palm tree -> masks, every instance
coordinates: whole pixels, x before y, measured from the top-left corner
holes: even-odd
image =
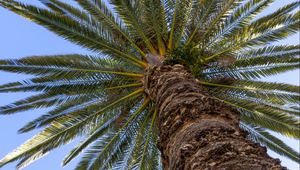
[[[58,0],[39,0],[46,5],[47,9],[25,4],[12,0],[0,0],[0,5],[43,26],[66,39],[92,51],[94,55],[75,54],[47,56],[34,56],[11,60],[0,60],[0,70],[11,72],[35,75],[32,79],[1,85],[0,92],[23,92],[32,91],[41,93],[0,108],[0,114],[5,115],[27,110],[55,106],[54,109],[25,125],[19,132],[24,133],[39,128],[43,130],[0,161],[0,168],[8,163],[19,160],[17,168],[22,168],[37,160],[50,151],[79,137],[83,139],[63,160],[64,166],[82,153],[82,158],[75,169],[80,170],[113,169],[186,169],[284,169],[279,160],[268,157],[264,146],[299,163],[299,154],[285,143],[269,132],[273,131],[296,139],[300,139],[300,108],[298,104],[300,95],[299,86],[259,81],[257,79],[300,68],[299,49],[298,45],[274,45],[270,43],[286,38],[299,30],[300,11],[291,12],[299,6],[299,1],[287,5],[268,15],[259,18],[255,17],[274,0],[112,0],[108,3],[100,0],[76,0],[78,8]]]

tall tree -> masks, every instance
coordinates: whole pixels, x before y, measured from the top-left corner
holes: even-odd
[[[82,153],[83,157],[75,169],[80,170],[112,169],[168,169],[172,170],[209,169],[284,169],[279,160],[269,157],[264,146],[299,163],[299,154],[282,141],[270,133],[270,130],[295,139],[300,139],[300,110],[299,103],[300,91],[299,86],[258,81],[257,79],[297,69],[300,67],[299,45],[273,45],[271,43],[285,38],[299,30],[300,11],[292,12],[300,5],[299,1],[287,5],[268,15],[259,18],[255,17],[273,2],[273,0],[110,0],[110,4],[100,0],[75,0],[79,5],[75,7],[58,0],[40,0],[48,8],[42,8],[25,4],[12,0],[0,0],[1,6],[31,20],[68,40],[94,52],[94,55],[75,54],[48,56],[34,56],[11,60],[0,60],[0,70],[11,72],[35,75],[32,79],[1,85],[0,92],[23,92],[32,91],[41,93],[0,108],[0,114],[5,115],[27,110],[39,108],[55,107],[54,109],[25,125],[19,132],[23,133],[39,128],[44,128],[41,132],[6,156],[0,162],[0,167],[8,163],[19,160],[17,168],[25,167],[50,151],[79,137],[84,139],[63,159],[63,166]]]

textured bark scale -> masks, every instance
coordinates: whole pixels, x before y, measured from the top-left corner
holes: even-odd
[[[144,80],[145,90],[152,100],[156,103],[159,115],[158,121],[158,125],[160,132],[158,146],[161,152],[164,170],[245,170],[276,170],[287,169],[280,166],[280,160],[269,157],[266,152],[266,148],[246,139],[247,135],[244,131],[239,128],[239,112],[233,108],[217,100],[213,99],[189,72],[185,70],[182,65],[176,65],[172,66],[168,66],[152,67],[148,69],[147,75]]]

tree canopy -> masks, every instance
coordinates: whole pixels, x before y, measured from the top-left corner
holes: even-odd
[[[21,3],[13,0],[0,0],[0,5],[48,29],[61,37],[92,51],[94,55],[75,54],[44,56],[33,56],[9,60],[0,60],[0,70],[10,72],[33,75],[34,78],[6,84],[0,86],[0,92],[39,92],[38,94],[13,103],[9,105],[0,107],[0,114],[7,115],[27,110],[56,106],[54,109],[25,125],[19,132],[24,133],[39,128],[44,128],[41,132],[9,154],[0,161],[0,167],[19,159],[18,168],[24,167],[53,150],[79,137],[83,139],[62,161],[65,166],[82,152],[82,157],[76,169],[85,170],[112,168],[121,169],[161,169],[160,154],[156,146],[158,131],[155,123],[157,116],[155,105],[144,92],[143,80],[146,68],[152,65],[181,64],[194,75],[198,82],[207,88],[213,98],[236,108],[241,112],[241,127],[249,133],[249,138],[266,146],[272,150],[300,163],[299,153],[269,132],[273,131],[295,139],[300,139],[300,108],[299,104],[300,92],[299,86],[259,81],[262,78],[292,70],[299,69],[300,63],[299,55],[300,51],[299,45],[273,45],[272,43],[283,39],[299,31],[300,11],[294,11],[300,5],[299,1],[286,5],[272,13],[258,18],[256,17],[275,0],[112,0],[108,2],[100,0],[75,0],[79,6],[73,6],[58,0],[39,0],[47,7],[43,8]]]

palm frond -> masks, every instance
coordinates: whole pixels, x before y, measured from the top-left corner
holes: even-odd
[[[163,4],[159,1],[161,0],[146,0],[142,3],[145,3],[145,24],[151,31],[149,32],[154,32],[155,36],[156,34],[157,45],[156,49],[157,48],[161,56],[164,56],[166,52],[166,47],[165,42],[167,39],[168,34],[167,21],[165,10]]]
[[[234,84],[232,85],[220,84],[207,82],[199,81],[200,84],[211,86],[222,87],[235,89],[239,89],[252,91],[263,92],[261,91],[279,92],[277,93],[282,92],[293,93],[300,94],[300,91],[299,86],[282,83],[267,82],[261,81],[243,80],[234,80]]]
[[[82,24],[93,28],[94,29],[103,29],[93,18],[89,16],[89,14],[85,12],[80,9],[63,2],[55,0],[38,0],[42,3],[55,12],[60,13],[77,21]]]
[[[300,15],[298,13],[294,14],[284,15],[275,19],[270,22],[266,22],[259,24],[254,22],[243,29],[238,31],[231,37],[225,38],[221,41],[213,46],[211,47],[214,48],[219,49],[219,47],[223,47],[219,51],[210,56],[205,57],[203,60],[208,61],[220,56],[220,55],[241,50],[243,48],[248,48],[252,47],[265,45],[270,43],[276,41],[283,39],[291,35],[296,33],[299,29],[298,25],[300,21],[299,18]]]
[[[140,25],[144,22],[140,20],[137,14],[141,9],[137,6],[141,4],[141,2],[135,1],[136,2],[117,0],[111,0],[111,2],[114,6],[120,16],[126,25],[131,34],[140,37],[147,48],[152,54],[156,54],[156,51],[151,42],[149,38],[144,32],[143,28],[144,27]]]
[[[192,9],[193,3],[193,1],[191,0],[176,0],[175,5],[173,11],[172,21],[170,30],[170,34],[168,40],[168,49],[171,50],[178,47],[181,40],[189,17]]]
[[[208,23],[206,22],[209,18],[210,17],[214,16],[214,14],[218,9],[218,3],[220,3],[220,1],[218,0],[213,0],[209,1],[199,1],[195,2],[194,9],[192,12],[193,16],[194,16],[193,25],[190,26],[193,26],[191,31],[190,32],[190,33],[186,39],[185,46],[189,46],[191,42],[193,42],[198,41],[194,39],[196,38],[200,31],[204,31],[204,29],[208,25],[204,25]],[[203,30],[199,30],[202,28]]]
[[[143,56],[146,54],[136,45],[134,41],[123,27],[121,22],[118,18],[117,20],[110,10],[102,0],[90,1],[92,0],[77,0],[78,4],[84,8],[84,9],[90,13],[90,14],[96,21],[101,23],[101,26],[105,27],[105,28],[113,34],[117,34],[118,35],[114,35],[114,39],[126,39],[135,50],[136,50]]]
[[[125,153],[124,158],[119,160],[120,161],[116,162],[115,168],[122,170],[128,169],[132,169],[136,164],[139,157],[140,150],[142,146],[144,141],[145,141],[145,137],[147,133],[148,128],[149,120],[151,116],[153,109],[152,109],[147,116],[147,117],[142,124],[137,130],[137,131],[132,140],[130,145],[127,149]]]
[[[100,140],[94,145],[92,149],[87,151],[86,156],[86,158],[85,158],[81,161],[76,169],[83,169],[81,168],[90,169],[99,169],[109,165],[106,164],[115,152],[124,140],[126,133],[130,132],[130,130],[125,130],[130,127],[129,125],[133,123],[133,120],[137,119],[137,117],[141,116],[143,112],[148,105],[150,100],[146,99],[141,106],[139,106],[136,110],[129,118],[123,126],[114,134],[110,135],[104,140]]]
[[[93,93],[108,92],[117,89],[121,89],[134,87],[141,86],[141,83],[137,79],[133,78],[133,79],[116,76],[112,76],[104,74],[99,74],[101,75],[95,74],[97,75],[90,75],[85,78],[80,78],[62,79],[54,80],[53,75],[25,80],[20,81],[6,84],[0,86],[0,92],[47,92],[53,95],[58,95],[59,94],[72,96],[73,95],[91,94]]]
[[[296,115],[297,117],[300,113],[300,112],[296,110],[289,107],[288,105],[295,104],[299,103],[299,99],[300,95],[294,94],[289,94],[274,92],[262,92],[249,90],[239,89],[225,89],[221,88],[219,89],[215,89],[214,88],[213,93],[217,93],[222,91],[224,95],[228,95],[236,98],[240,98],[243,100],[245,99],[250,101],[251,102],[259,103],[264,107],[271,112],[281,113],[286,114],[293,116]]]
[[[264,105],[251,101],[239,98],[234,98],[230,96],[226,95],[221,95],[223,96],[214,97],[214,98],[239,109],[242,114],[242,121],[245,121],[252,122],[253,125],[255,125],[269,129],[274,130],[272,131],[278,132],[286,136],[295,138],[299,139],[300,138],[299,133],[300,135],[300,127],[299,129],[300,120],[288,114],[272,110]]]
[[[122,157],[121,155],[126,156],[121,152],[126,146],[127,145],[131,143],[127,142],[133,140],[132,136],[134,136],[135,132],[136,134],[138,129],[144,128],[146,127],[142,127],[148,124],[149,124],[149,119],[146,117],[150,117],[152,112],[152,107],[150,104],[150,99],[147,105],[146,104],[143,112],[142,110],[139,115],[132,121],[131,126],[129,123],[128,130],[123,131],[125,132],[124,135],[125,135],[127,139],[124,140],[124,143],[122,143],[119,149],[121,149],[119,151],[114,153],[115,154],[109,154],[111,155],[101,167],[104,169],[107,168],[113,168],[115,164],[116,164],[120,157]],[[129,122],[134,114],[139,111],[139,109],[143,107],[144,103],[145,105],[148,99],[144,97],[144,101],[140,107],[135,111],[131,117],[130,116],[126,122],[125,121],[123,127],[121,127],[117,133]],[[107,147],[108,145],[104,146]]]
[[[246,67],[237,67],[221,68],[216,67],[208,69],[203,70],[202,76],[206,79],[217,79],[220,77],[230,77],[236,79],[249,80],[253,79],[257,79],[270,76],[275,75],[289,71],[299,69],[300,65],[300,63],[297,58],[297,60],[298,61],[289,63],[271,64],[258,65]]]
[[[150,154],[151,154],[151,153],[150,149],[154,149],[156,148],[151,148],[152,147],[148,145],[151,145],[150,140],[151,140],[151,136],[152,136],[154,132],[153,131],[156,118],[157,114],[157,112],[155,109],[153,116],[152,115],[152,120],[150,126],[150,128],[148,132],[144,146],[143,152],[142,152],[140,161],[139,165],[139,169],[147,169],[151,167],[151,162],[146,161],[149,160],[153,159]]]
[[[206,20],[207,26],[204,31],[205,31],[203,35],[201,37],[204,41],[200,43],[204,44],[202,45],[207,44],[208,37],[209,37],[214,34],[213,33],[218,31],[219,29],[220,24],[222,23],[224,19],[228,17],[228,16],[235,7],[239,4],[240,4],[241,0],[231,0],[227,1],[217,1],[219,2],[215,5],[221,10],[218,10],[214,13],[216,14],[211,15],[211,20],[210,18],[207,22]]]
[[[273,63],[274,64],[275,64],[300,61],[299,60],[298,58],[300,54],[300,46],[298,45],[291,45],[289,46],[268,46],[261,48],[246,51],[238,55],[236,60],[233,64],[236,66],[241,67],[249,65],[260,65]]]
[[[84,56],[78,55],[63,55],[61,56],[38,56],[26,57],[21,59],[13,60],[0,60],[0,70],[8,71],[10,72],[30,74],[37,75],[45,75],[54,74],[62,77],[68,75],[78,76],[86,73],[90,73],[99,74],[99,73],[110,74],[122,75],[126,76],[141,77],[143,74],[133,73],[129,73],[116,70],[124,67],[117,62],[113,60],[106,59],[102,59],[95,57]]]
[[[89,27],[85,26],[70,18],[65,16],[54,13],[44,9],[39,8],[29,5],[25,5],[19,2],[8,0],[0,1],[0,5],[39,24],[45,27],[61,36],[77,44],[90,49],[94,51],[110,54],[116,58],[122,58],[135,64],[141,67],[145,67],[145,63],[139,59],[129,54],[123,49],[115,43],[111,42],[114,41],[108,36],[104,36],[108,33],[102,33],[98,31],[90,30]]]
[[[274,0],[250,0],[240,7],[234,10],[234,12],[227,18],[226,19],[222,25],[221,30],[217,33],[218,34],[211,39],[213,40],[210,40],[210,45],[219,39],[223,39],[225,37],[233,35],[236,31],[249,25],[250,21],[258,14],[264,9],[270,5]]]
[[[57,108],[42,116],[30,122],[22,128],[21,128],[19,132],[23,133],[34,129],[40,127],[47,125],[57,118],[68,114],[77,111],[77,112],[88,107],[92,105],[96,105],[100,102],[107,98],[112,102],[114,101],[114,98],[122,97],[122,93],[126,90],[131,90],[132,88],[136,88],[140,86],[140,84],[131,84],[127,85],[115,86],[113,85],[120,83],[120,79],[115,79],[110,81],[109,79],[110,83],[97,85],[98,88],[96,90],[92,89],[88,90],[89,87],[84,88],[85,90],[83,94],[79,95],[77,94],[79,93],[77,88],[75,88],[75,92],[73,92],[75,96],[71,95],[72,96],[67,96],[65,100],[57,106]],[[25,106],[25,109],[36,107],[36,105],[31,106],[31,101],[25,101],[26,105],[20,107],[19,105],[14,105],[13,107],[9,107],[9,113],[16,112],[16,109],[21,109]],[[58,90],[58,94],[60,91],[64,91],[67,89]],[[52,105],[53,101],[47,105]],[[54,103],[53,105],[57,105],[59,103]]]
[[[11,104],[5,106],[1,106],[0,109],[0,114],[10,114],[27,110],[42,108],[47,108],[56,105],[62,104],[69,100],[73,99],[71,98],[75,98],[78,96],[70,96],[55,94],[48,93],[44,93],[42,94],[34,95],[22,100],[20,100]]]
[[[111,128],[114,121],[123,114],[123,110],[121,113],[120,111],[117,115],[113,114],[107,114],[97,123],[96,127],[91,130],[91,131],[84,140],[69,153],[65,158],[63,162],[63,166],[67,164],[72,160],[81,152],[88,146],[96,140],[107,133],[108,133],[109,129],[110,128]]]
[[[86,96],[79,97],[62,104],[58,106],[56,106],[56,108],[41,116],[28,123],[19,130],[19,133],[23,133],[28,132],[34,129],[46,126],[47,125],[51,124],[52,121],[58,118],[66,115],[70,113],[77,112],[99,102],[103,101],[103,97],[100,95],[84,95]]]
[[[299,153],[287,145],[281,140],[276,137],[267,131],[266,130],[266,129],[255,126],[250,125],[252,124],[243,123],[242,121],[241,126],[242,128],[246,130],[249,134],[249,138],[254,141],[258,142],[266,146],[274,151],[279,154],[287,157],[297,162],[300,162]]]
[[[299,7],[300,3],[299,1],[294,1],[296,2],[293,2],[284,6],[272,13],[257,19],[254,23],[258,24],[257,25],[261,24],[265,22],[270,22],[272,20],[285,15],[291,12],[298,7]]]
[[[73,139],[77,136],[84,134],[87,129],[94,126],[95,120],[97,123],[97,117],[111,109],[121,102],[130,99],[139,95],[143,92],[143,89],[139,89],[117,100],[112,103],[105,106],[99,110],[93,112],[89,114],[81,114],[79,117],[71,114],[61,117],[52,122],[51,121],[51,125],[28,141],[26,142],[14,151],[4,157],[0,162],[0,167],[1,167],[8,163],[16,160],[21,158],[28,157],[28,155],[31,160],[33,154],[37,151],[42,150],[44,154],[48,151],[68,142]]]
[[[268,83],[251,82],[247,81],[245,82],[237,83],[233,85],[228,85],[211,83],[207,82],[200,82],[201,84],[206,85],[213,88],[210,88],[211,93],[218,96],[218,93],[225,94],[231,96],[236,96],[241,98],[245,98],[258,101],[262,104],[267,105],[269,109],[275,110],[276,112],[280,112],[287,113],[292,115],[296,115],[296,116],[300,114],[297,110],[288,107],[289,104],[295,104],[299,103],[299,96],[300,98],[299,90],[298,86],[286,85],[291,87],[291,89],[298,88],[298,89],[295,89],[297,92],[291,90],[291,91],[279,88],[272,88],[281,85],[272,83],[268,84]],[[255,86],[251,86],[252,83]],[[276,90],[269,90],[274,89]]]

